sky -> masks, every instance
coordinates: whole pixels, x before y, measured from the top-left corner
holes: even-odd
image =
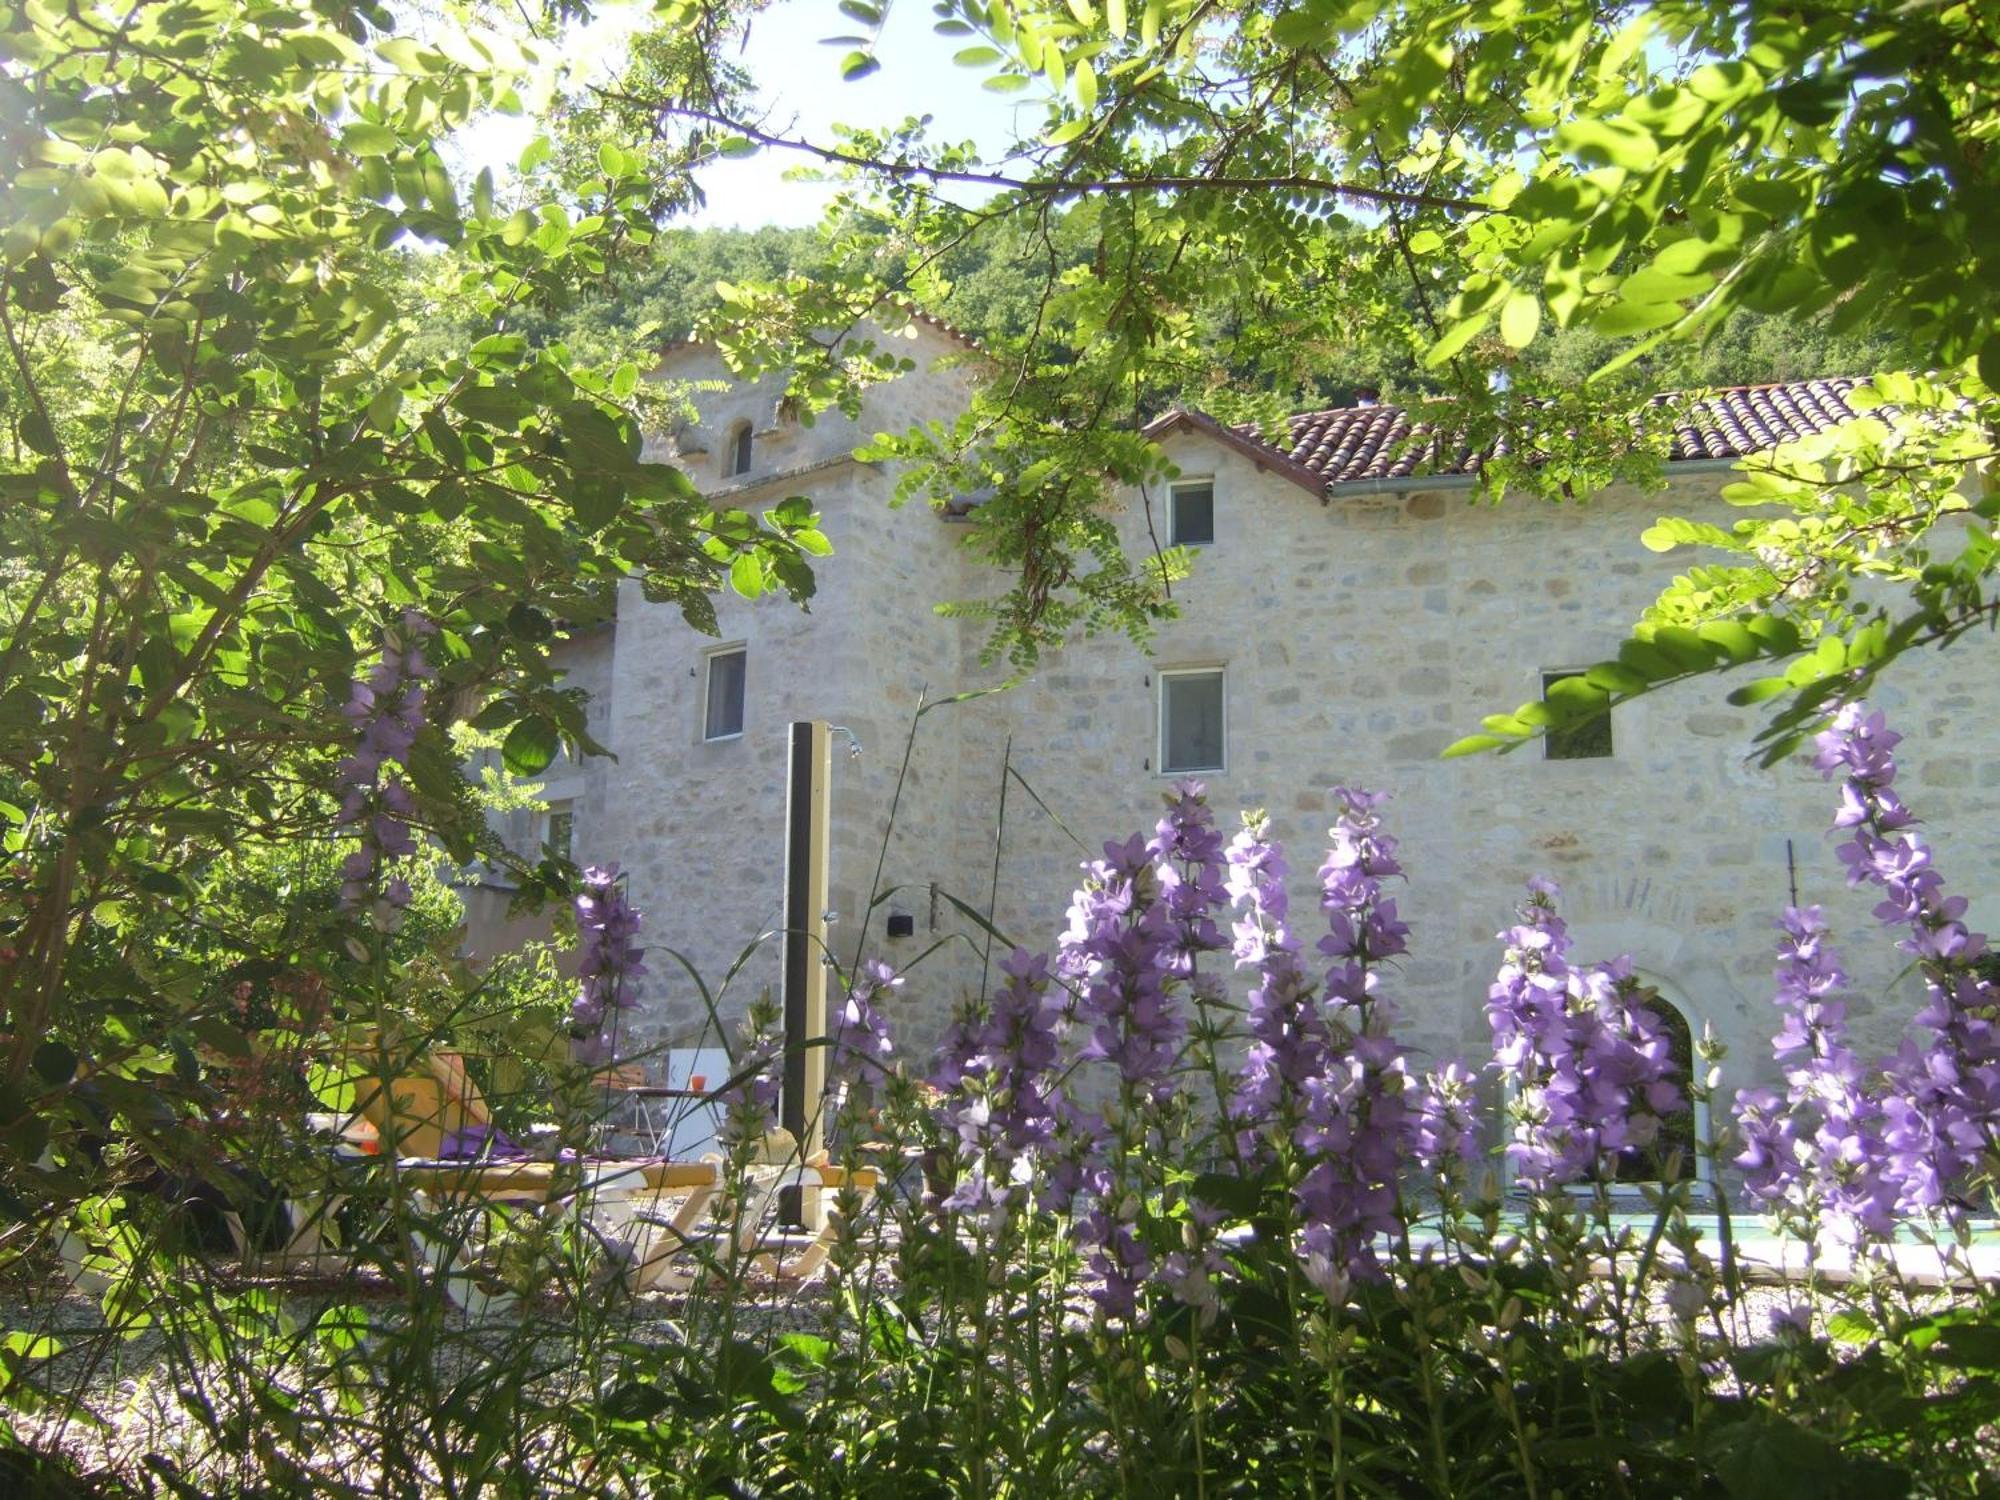
[[[899,126],[910,115],[930,114],[932,139],[975,142],[983,152],[996,155],[1015,134],[1016,114],[1025,130],[1040,124],[1044,103],[1037,89],[1005,96],[981,88],[982,71],[957,67],[951,57],[971,39],[937,36],[930,7],[907,0],[889,7],[876,53],[883,66],[854,83],[841,80],[840,64],[852,44],[827,45],[823,39],[857,33],[857,24],[838,12],[835,0],[793,0],[775,5],[754,20],[741,62],[756,81],[765,107],[765,129],[830,144],[835,122],[867,127]],[[830,184],[787,180],[807,160],[798,153],[766,149],[756,155],[713,162],[699,177],[708,205],[682,223],[697,227],[803,226],[816,222],[837,188]],[[596,21],[565,39],[562,50],[575,75],[591,81],[607,80],[615,69],[620,51],[647,7],[604,5]],[[472,172],[489,165],[503,178],[535,134],[530,118],[489,119],[459,145],[464,161]]]

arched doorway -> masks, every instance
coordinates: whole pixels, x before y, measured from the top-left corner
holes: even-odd
[[[1699,1150],[1708,1133],[1707,1105],[1695,1095],[1694,1023],[1691,1008],[1667,981],[1641,973],[1642,987],[1629,998],[1632,1005],[1645,1008],[1669,1043],[1673,1078],[1688,1106],[1667,1117],[1654,1141],[1644,1146],[1632,1147],[1621,1153],[1613,1180],[1616,1185],[1635,1189],[1645,1184],[1672,1181],[1708,1181],[1710,1165]]]

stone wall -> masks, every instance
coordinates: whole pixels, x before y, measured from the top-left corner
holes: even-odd
[[[831,944],[843,964],[852,962],[878,861],[883,863],[882,889],[903,886],[872,918],[877,943],[890,910],[907,911],[928,931],[931,884],[946,872],[956,814],[956,763],[948,754],[914,761],[904,781],[894,838],[885,858],[882,843],[908,729],[927,685],[933,699],[955,690],[960,631],[931,608],[959,567],[956,529],[921,506],[896,511],[887,504],[891,476],[849,456],[866,432],[949,415],[963,400],[965,374],[927,367],[958,347],[925,328],[911,344],[929,372],[875,387],[857,419],[826,413],[810,428],[777,409],[777,382],[704,389],[727,374],[709,351],[691,347],[670,357],[660,374],[695,386],[699,420],[681,434],[682,449],[656,440],[655,453],[681,463],[715,497],[756,512],[796,493],[813,499],[835,553],[816,565],[818,589],[805,610],[779,595],[750,602],[728,592],[716,597],[718,636],[695,632],[672,607],[646,602],[635,581],[622,586],[615,635],[584,649],[594,675],[593,729],[618,758],[582,767],[575,851],[579,863],[619,862],[643,917],[650,975],[645,1011],[631,1031],[636,1047],[695,1044],[710,1025],[709,1002],[733,1025],[751,998],[780,979],[787,729],[794,719],[826,719],[852,732],[836,739]],[[740,737],[705,740],[706,656],[740,644],[746,651],[744,731]],[[741,421],[752,423],[753,465],[745,476],[724,475],[727,434]],[[549,772],[570,793],[566,765]]]
[[[1726,1089],[1770,1075],[1772,933],[1795,857],[1800,899],[1827,906],[1857,985],[1852,1010],[1864,1046],[1888,1050],[1914,1007],[1906,960],[1869,915],[1874,898],[1847,890],[1827,829],[1833,793],[1803,760],[1761,772],[1748,759],[1759,715],[1727,706],[1728,678],[1693,682],[1618,709],[1610,758],[1549,761],[1538,744],[1509,755],[1440,762],[1438,752],[1489,714],[1538,696],[1542,671],[1584,665],[1605,655],[1685,559],[1650,554],[1637,538],[1654,517],[1672,511],[1728,524],[1719,471],[1680,474],[1668,495],[1612,491],[1583,506],[1514,499],[1495,507],[1460,489],[1317,497],[1192,434],[1169,445],[1184,474],[1215,476],[1217,537],[1180,590],[1182,618],[1161,630],[1149,659],[1122,641],[1089,642],[1048,665],[1027,688],[976,708],[986,726],[963,740],[961,761],[975,785],[992,782],[996,736],[1012,733],[1015,762],[1066,824],[1093,844],[1154,823],[1168,778],[1157,773],[1158,670],[1219,664],[1226,669],[1227,770],[1202,778],[1226,828],[1243,807],[1265,807],[1292,854],[1296,924],[1316,940],[1314,897],[1333,784],[1391,791],[1387,816],[1411,878],[1398,904],[1412,927],[1412,954],[1388,987],[1404,1004],[1403,1034],[1432,1057],[1485,1058],[1484,994],[1500,955],[1495,941],[1531,873],[1556,877],[1582,958],[1628,953],[1699,1028],[1706,1022],[1730,1048]],[[1948,879],[1992,925],[2000,855],[1980,817],[2000,777],[1990,765],[2000,693],[1982,643],[1969,641],[1935,663],[1908,661],[1878,698],[1904,732],[1907,796],[1927,825]],[[1011,818],[999,921],[1038,946],[1054,941],[1081,853],[1044,818]],[[1128,545],[1145,545],[1137,503],[1124,518]]]
[[[981,978],[986,940],[945,898],[986,908],[1000,836],[997,927],[1031,948],[1052,948],[1083,858],[1159,817],[1158,672],[1187,665],[1226,670],[1227,769],[1203,779],[1226,830],[1243,807],[1265,807],[1293,857],[1297,927],[1317,940],[1315,877],[1336,784],[1385,789],[1410,880],[1399,899],[1413,951],[1388,986],[1404,1007],[1403,1034],[1429,1059],[1486,1057],[1485,993],[1526,877],[1555,876],[1583,959],[1628,953],[1673,1002],[1729,1045],[1725,1090],[1768,1076],[1773,925],[1795,864],[1800,899],[1827,905],[1857,985],[1852,1008],[1865,1046],[1889,1049],[1914,1005],[1906,963],[1869,917],[1871,898],[1846,890],[1827,835],[1831,791],[1803,762],[1760,772],[1748,760],[1758,715],[1726,705],[1730,680],[1701,680],[1619,709],[1609,759],[1547,760],[1540,748],[1444,763],[1437,752],[1492,713],[1538,695],[1542,673],[1601,658],[1684,560],[1646,552],[1639,532],[1669,510],[1728,521],[1721,468],[1680,468],[1669,495],[1618,491],[1560,508],[1520,497],[1492,507],[1461,487],[1315,495],[1192,432],[1168,440],[1185,475],[1214,477],[1217,539],[1178,590],[1182,612],[1145,654],[1120,637],[1073,645],[1008,693],[930,710],[910,737],[918,705],[993,684],[1003,674],[978,662],[985,625],[939,618],[934,603],[996,590],[957,545],[964,529],[921,508],[890,509],[893,476],[845,456],[860,434],[949,414],[964,391],[964,372],[934,371],[877,387],[859,421],[787,426],[768,387],[705,394],[689,470],[749,508],[808,493],[835,545],[808,614],[781,600],[718,599],[722,640],[749,648],[745,731],[740,740],[702,742],[702,653],[715,645],[627,585],[614,638],[574,644],[574,678],[604,693],[602,737],[619,757],[579,771],[578,859],[622,862],[646,919],[654,986],[639,1037],[690,1043],[706,1021],[698,990],[662,949],[677,947],[714,987],[745,945],[780,922],[786,724],[818,717],[849,727],[866,753],[836,752],[832,942],[843,964],[863,951],[915,969],[892,1009],[913,1044],[926,1045]],[[1967,641],[1942,659],[1906,663],[1879,697],[1906,735],[1907,794],[1938,846],[1941,868],[1989,926],[2000,853],[1981,825],[2000,775],[1992,750],[1999,697],[1983,642]],[[705,474],[730,423],[766,411],[748,482]],[[722,1003],[728,1020],[779,972],[775,939],[753,954]],[[1122,516],[1129,547],[1147,544],[1137,496]],[[1047,807],[1013,785],[999,824],[1003,758]],[[668,372],[689,380],[715,374],[693,350]],[[910,914],[914,936],[886,939],[889,913]],[[925,359],[954,351],[926,333]],[[870,888],[895,892],[867,913]]]

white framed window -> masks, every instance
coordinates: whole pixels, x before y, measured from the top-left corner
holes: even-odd
[[[1210,546],[1215,540],[1214,487],[1211,479],[1176,482],[1169,489],[1169,546]]]
[[[747,648],[741,644],[714,649],[705,655],[703,735],[705,742],[740,738],[744,729]]]
[[[1225,721],[1225,671],[1219,667],[1168,670],[1158,673],[1158,761],[1161,774],[1220,771],[1226,768]]]
[[[566,798],[549,801],[542,821],[543,843],[550,856],[561,861],[573,859],[575,815],[575,800]]]
[[[751,423],[747,420],[740,420],[731,426],[726,439],[724,457],[724,476],[731,477],[745,475],[750,471],[753,459],[753,437]]]

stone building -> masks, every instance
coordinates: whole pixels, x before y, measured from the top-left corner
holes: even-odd
[[[1638,540],[1663,512],[1729,521],[1720,493],[1735,458],[1850,417],[1844,380],[1718,392],[1677,439],[1665,493],[1613,488],[1585,504],[1485,503],[1473,488],[1477,454],[1443,455],[1415,474],[1404,412],[1376,405],[1297,416],[1284,448],[1185,412],[1151,428],[1182,477],[1150,500],[1154,528],[1198,548],[1197,566],[1148,656],[1121,637],[1076,643],[1009,692],[935,708],[910,732],[918,705],[991,684],[1003,674],[979,663],[983,623],[940,618],[933,604],[994,591],[951,516],[888,504],[893,477],[851,455],[866,434],[952,414],[976,374],[951,331],[919,320],[908,329],[914,372],[873,389],[858,422],[830,413],[808,428],[781,410],[775,383],[731,384],[713,352],[690,346],[668,355],[663,376],[716,383],[675,451],[710,493],[752,509],[798,492],[814,499],[834,546],[808,614],[781,600],[718,599],[721,636],[711,641],[627,586],[615,628],[563,646],[571,680],[591,691],[593,729],[617,757],[545,776],[552,828],[582,862],[620,862],[654,947],[673,946],[715,983],[751,942],[780,922],[786,723],[819,717],[848,728],[865,753],[835,758],[833,946],[914,966],[895,1006],[906,1034],[931,1038],[984,973],[984,940],[949,897],[982,911],[1024,946],[1053,949],[1080,863],[1106,840],[1154,825],[1164,789],[1185,773],[1202,779],[1227,831],[1240,808],[1265,808],[1293,856],[1296,925],[1310,944],[1331,785],[1384,789],[1409,878],[1398,904],[1412,928],[1411,952],[1389,987],[1403,1005],[1403,1036],[1429,1057],[1486,1058],[1485,993],[1526,877],[1554,876],[1583,960],[1627,953],[1690,1023],[1729,1044],[1725,1091],[1770,1074],[1772,927],[1790,892],[1827,907],[1855,983],[1851,1009],[1863,1048],[1889,1049],[1916,1005],[1908,962],[1868,914],[1873,898],[1846,889],[1827,829],[1832,791],[1802,759],[1767,772],[1750,763],[1757,713],[1726,705],[1727,680],[1696,681],[1620,708],[1605,737],[1447,762],[1438,753],[1482,717],[1538,695],[1550,677],[1603,657],[1678,566]],[[1940,659],[1906,662],[1877,699],[1904,733],[1907,799],[1926,823],[1948,880],[1988,922],[2000,851],[1981,818],[2000,785],[1991,661],[1973,641]],[[638,1033],[646,1042],[692,1043],[704,1022],[697,992],[662,956]],[[731,1013],[779,972],[772,939],[753,951],[724,1000]],[[1128,494],[1120,516],[1130,546],[1146,547],[1147,508]],[[879,862],[886,899],[861,929]],[[552,830],[518,823],[511,835],[528,848]],[[893,828],[887,827],[907,744],[910,752]]]

